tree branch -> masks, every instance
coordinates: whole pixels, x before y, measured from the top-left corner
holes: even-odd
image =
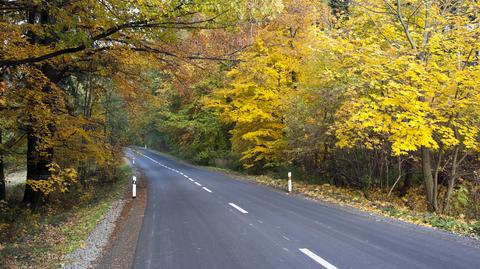
[[[203,24],[214,21],[218,16],[215,17],[208,19],[190,22],[162,22],[140,21],[126,23],[114,26],[103,32],[95,36],[90,39],[90,44],[109,36],[113,35],[123,29],[134,28],[166,28],[189,29],[195,29],[206,28],[195,25]],[[82,44],[75,47],[63,49],[42,55],[43,56],[32,57],[21,59],[6,59],[0,60],[0,69],[7,67],[11,67],[24,64],[37,63],[66,54],[70,54],[82,51],[88,47],[84,44]]]

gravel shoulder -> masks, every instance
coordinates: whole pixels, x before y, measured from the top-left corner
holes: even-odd
[[[61,268],[66,269],[77,269],[90,268],[94,267],[95,261],[100,258],[103,249],[108,243],[110,236],[114,229],[116,221],[120,215],[125,204],[125,199],[120,199],[113,202],[112,205],[105,214],[102,219],[90,234],[86,241],[84,246],[77,249],[68,255],[65,259],[71,262]]]
[[[112,204],[85,241],[84,245],[67,255],[65,259],[68,263],[61,268],[64,269],[78,269],[101,268],[131,268],[135,252],[138,237],[143,221],[144,210],[146,206],[146,183],[145,179],[135,167],[132,167],[132,173],[137,176],[137,198],[132,199],[131,188],[127,188],[123,195],[112,202]]]
[[[133,171],[137,178],[137,198],[133,199],[130,197],[131,193],[127,191],[125,199],[127,201],[121,213],[109,242],[104,251],[104,256],[99,261],[95,268],[100,268],[105,269],[109,268],[122,269],[131,268],[133,264],[137,243],[143,222],[144,212],[146,207],[147,197],[147,192],[146,179],[142,173],[134,168]]]

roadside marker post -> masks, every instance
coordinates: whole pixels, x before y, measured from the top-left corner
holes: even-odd
[[[135,158],[132,159],[132,164],[135,165]]]
[[[292,191],[292,178],[291,180],[292,173],[290,172],[288,172],[288,193],[291,193]]]
[[[136,176],[133,176],[132,185],[132,198],[136,198]]]

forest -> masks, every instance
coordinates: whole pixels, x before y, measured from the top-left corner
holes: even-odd
[[[112,185],[118,176],[124,148],[130,145],[144,146],[172,154],[196,164],[222,167],[248,174],[285,178],[287,171],[293,171],[295,179],[310,185],[346,189],[362,195],[361,199],[391,201],[413,210],[461,219],[480,227],[480,22],[480,2],[467,0],[184,0],[29,0],[0,1],[0,180],[0,210],[43,210],[53,204],[74,204],[88,196],[94,187]],[[27,180],[20,200],[10,199],[7,174],[25,169]]]

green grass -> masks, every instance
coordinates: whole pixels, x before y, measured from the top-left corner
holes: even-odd
[[[414,223],[433,227],[469,236],[476,238],[480,238],[480,221],[467,221],[455,218],[450,216],[440,215],[434,213],[428,212],[420,212],[409,210],[400,210],[393,207],[382,208],[382,212],[386,214],[385,215],[406,221]]]
[[[59,226],[58,232],[60,236],[68,239],[64,245],[58,246],[56,248],[57,251],[62,254],[67,254],[71,252],[80,246],[88,236],[93,229],[101,218],[111,205],[111,201],[106,200],[92,206],[82,207],[76,210],[71,218],[74,217],[75,224],[71,226]]]

